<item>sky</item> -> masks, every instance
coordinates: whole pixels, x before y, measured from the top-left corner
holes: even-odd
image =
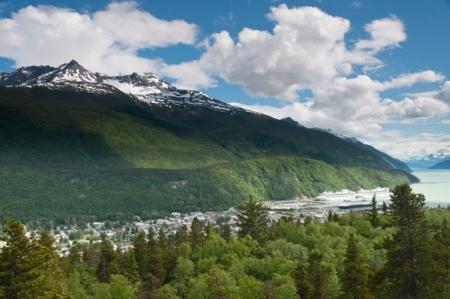
[[[12,1],[0,0],[0,71],[12,71],[16,68],[29,65],[59,65],[74,59],[89,70],[112,74],[153,72],[179,87],[201,90],[223,101],[278,118],[291,117],[305,126],[332,130],[350,137],[355,137],[401,159],[424,155],[450,146],[450,0],[417,1],[405,0],[322,0],[300,1],[254,0],[192,1],[178,0],[106,1],[68,0]]]

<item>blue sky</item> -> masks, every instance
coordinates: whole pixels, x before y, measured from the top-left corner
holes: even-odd
[[[16,1],[0,1],[0,33],[7,38],[0,40],[0,71],[11,71],[17,66],[32,64],[50,64],[57,65],[72,57],[91,70],[104,72],[151,71],[182,87],[201,89],[219,99],[280,118],[290,116],[307,126],[329,128],[347,135],[355,136],[401,158],[422,154],[450,146],[450,125],[448,121],[450,107],[450,60],[447,55],[450,51],[450,0],[427,1],[385,0],[258,1],[254,0],[230,1],[157,1],[118,2],[112,7],[110,1]],[[88,30],[112,31],[92,36],[92,42],[73,35],[81,28]],[[114,33],[114,26],[134,28],[122,35]],[[118,53],[123,56],[102,60],[98,58]],[[134,15],[142,17],[141,23],[132,21]],[[80,20],[69,22],[70,16],[80,16]],[[324,34],[323,40],[316,40],[317,33]],[[288,55],[292,62],[292,69],[289,61],[282,60]],[[51,26],[47,24],[46,18],[54,20]],[[103,11],[104,20],[96,20]],[[53,43],[67,44],[67,49]],[[58,21],[54,13],[64,16]],[[328,56],[339,55],[330,62]],[[232,54],[222,57],[225,50]],[[111,44],[102,43],[97,40],[106,40]],[[18,43],[18,37],[27,41]],[[44,38],[39,39],[41,29]]]

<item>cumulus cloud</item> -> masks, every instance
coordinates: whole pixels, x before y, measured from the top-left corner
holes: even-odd
[[[59,65],[71,59],[75,59],[92,70],[109,73],[157,70],[161,68],[162,62],[157,59],[149,59],[138,56],[138,50],[148,48],[165,47],[178,44],[195,44],[198,30],[196,25],[180,20],[167,21],[157,18],[148,12],[140,10],[135,2],[113,2],[104,9],[91,14],[78,12],[68,9],[51,6],[28,6],[12,14],[10,18],[0,19],[0,55],[14,60],[17,66],[40,64]]]
[[[316,90],[312,99],[306,102],[297,102],[279,107],[275,107],[267,105],[239,105],[247,109],[270,115],[277,118],[291,117],[306,126],[313,127],[329,128],[347,135],[363,138],[367,136],[378,134],[382,129],[382,124],[410,121],[408,122],[418,121],[437,116],[446,114],[450,112],[450,106],[436,96],[439,92],[434,95],[411,97],[407,97],[400,100],[382,99],[379,92],[398,81],[395,86],[406,84],[409,80],[400,83],[403,77],[394,78],[385,82],[378,82],[365,75],[360,75],[352,78],[336,78],[331,83]],[[423,76],[416,76],[411,74],[407,76],[415,79]],[[426,76],[426,81],[432,77]],[[414,79],[418,82],[422,80]]]
[[[348,73],[350,65],[345,62],[345,51],[344,36],[350,25],[349,20],[329,15],[317,8],[311,7],[303,7],[290,9],[285,5],[271,8],[268,18],[276,24],[272,32],[245,28],[239,33],[236,43],[231,37],[228,32],[224,31],[213,35],[204,53],[196,63],[191,65],[195,72],[203,71],[205,75],[222,77],[227,82],[241,85],[251,96],[275,97],[286,100],[297,100],[299,90],[320,84],[330,80],[340,72]],[[185,80],[186,64],[181,64],[179,73],[176,66],[171,66],[172,75],[181,81]],[[203,87],[204,79],[199,82],[191,82],[194,87]]]
[[[268,97],[275,97],[282,100],[296,101],[300,90],[307,89],[320,89],[337,78],[352,76],[354,66],[372,67],[383,65],[376,55],[382,50],[397,46],[406,39],[405,27],[401,21],[394,16],[373,21],[365,27],[371,38],[357,41],[352,49],[347,48],[345,37],[350,28],[350,20],[330,15],[315,7],[302,7],[290,8],[284,4],[272,8],[266,17],[275,24],[272,31],[243,28],[235,42],[226,30],[213,35],[207,42],[204,54],[197,60],[170,66],[170,71],[166,73],[180,82],[189,82],[191,88],[203,88],[214,82],[214,77],[219,77],[227,82],[241,85],[251,96]],[[419,82],[435,82],[443,79],[442,75],[429,71],[403,75],[380,86],[379,89],[397,88],[412,85]],[[193,74],[197,74],[199,79],[195,80]],[[204,80],[209,76],[210,80]]]
[[[271,8],[267,17],[274,27],[270,30],[243,28],[234,39],[227,31],[217,32],[202,42],[204,50],[198,59],[170,65],[157,58],[150,59],[138,55],[140,50],[182,44],[197,45],[198,26],[182,20],[162,20],[143,10],[134,2],[113,2],[104,9],[90,14],[52,6],[28,6],[16,12],[9,18],[0,19],[0,55],[14,60],[17,66],[36,64],[58,65],[74,58],[91,70],[109,73],[124,73],[152,71],[175,80],[177,86],[185,88],[207,88],[217,85],[220,80],[241,86],[250,96],[276,98],[284,102],[282,107],[276,107],[263,104],[255,105],[237,105],[280,118],[289,116],[309,127],[331,128],[336,131],[352,136],[361,137],[387,135],[382,125],[395,122],[418,121],[448,114],[450,102],[450,81],[444,82],[439,90],[418,94],[411,94],[399,99],[387,99],[382,97],[383,92],[392,89],[407,88],[419,83],[437,83],[446,80],[443,75],[431,70],[402,74],[384,81],[376,80],[371,77],[371,71],[384,65],[378,55],[383,51],[399,47],[407,37],[404,23],[394,16],[372,21],[364,27],[369,37],[352,42],[345,39],[350,29],[350,21],[341,17],[331,15],[315,7],[298,7],[290,8],[284,4]],[[306,99],[299,99],[300,91],[309,90],[313,95]],[[387,144],[376,141],[379,145],[394,153]],[[404,144],[413,144],[408,138]]]
[[[450,104],[450,81],[446,81],[443,85],[440,91],[435,94],[436,98],[437,98],[449,104]]]
[[[450,84],[439,93],[408,97],[394,100],[382,98],[381,93],[390,89],[407,88],[419,83],[437,83],[446,79],[443,75],[431,70],[402,74],[385,81],[374,80],[369,74],[355,73],[355,66],[369,67],[380,66],[384,63],[376,56],[382,51],[397,47],[407,38],[404,24],[396,16],[375,20],[364,27],[370,38],[357,41],[350,48],[346,43],[345,36],[350,27],[350,22],[343,18],[330,15],[316,8],[310,7],[289,8],[284,4],[271,9],[268,18],[275,24],[272,31],[245,28],[240,32],[235,40],[225,31],[213,35],[206,44],[205,52],[199,59],[178,65],[170,65],[170,76],[177,78],[179,83],[189,83],[193,87],[206,87],[218,78],[242,86],[249,95],[261,97],[274,97],[287,102],[280,108],[264,104],[252,105],[234,104],[244,108],[267,114],[277,118],[291,117],[308,127],[330,128],[341,133],[361,138],[382,133],[384,124],[399,122],[415,122],[446,114],[450,111],[449,102],[443,99],[450,99]],[[303,90],[310,90],[314,96],[299,102],[299,92]]]
[[[412,157],[419,157],[446,148],[450,148],[450,134],[443,134],[423,133],[405,136],[403,133],[396,131],[389,131],[380,134],[375,138],[371,139],[370,142],[380,149],[392,155],[401,159],[408,159]]]
[[[413,73],[403,74],[397,77],[383,83],[382,85],[383,89],[388,89],[405,87],[409,87],[419,83],[434,82],[438,82],[443,80],[446,78],[441,74],[437,73],[431,70],[419,72]],[[450,90],[450,84],[449,87]]]
[[[445,103],[437,99],[425,97],[420,97],[415,99],[406,98],[401,101],[384,100],[382,103],[385,107],[386,115],[390,116],[395,119],[396,118],[427,118],[448,113],[450,110],[449,106]]]
[[[361,50],[367,50],[375,52],[378,52],[387,48],[392,47],[398,47],[400,43],[406,40],[407,36],[405,32],[405,28],[403,23],[397,17],[393,16],[392,17],[375,20],[365,26],[365,30],[370,34],[371,38],[365,40],[361,40],[356,43],[356,49]]]

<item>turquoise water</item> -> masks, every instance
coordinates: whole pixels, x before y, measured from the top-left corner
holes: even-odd
[[[439,204],[443,204],[445,205],[450,204],[450,170],[437,170],[433,171],[429,170],[423,171],[414,171],[414,175],[418,177],[422,181],[416,184],[412,184],[412,189],[417,193],[423,193],[426,198],[426,203],[431,206]]]

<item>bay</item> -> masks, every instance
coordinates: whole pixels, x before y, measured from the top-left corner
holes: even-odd
[[[416,183],[411,185],[412,188],[415,193],[421,193],[425,195],[426,199],[426,204],[429,206],[435,206],[439,204],[444,205],[450,205],[450,170],[422,170],[420,171],[415,171],[412,173],[421,180],[420,183]]]

